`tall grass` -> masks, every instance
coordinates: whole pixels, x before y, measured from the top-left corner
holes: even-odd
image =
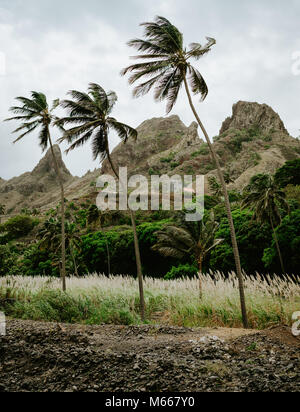
[[[33,278],[16,276],[0,278],[0,310],[5,311],[7,315],[19,318],[63,322],[95,324],[140,324],[139,311],[139,298],[137,281],[133,278],[120,276],[110,277],[91,275],[81,278],[72,277],[68,279],[68,289],[67,293],[60,292],[60,280],[56,278],[37,277]],[[212,273],[208,275],[202,275],[202,280],[204,293],[202,301],[199,300],[198,279],[186,279],[167,281],[149,278],[145,278],[145,296],[147,308],[147,318],[149,323],[167,323],[171,325],[187,326],[191,327],[208,326],[242,327],[237,277],[232,272],[227,279],[220,273]],[[277,324],[291,324],[292,314],[300,309],[300,277],[264,277],[258,275],[245,278],[245,286],[249,319],[252,328],[261,329]]]

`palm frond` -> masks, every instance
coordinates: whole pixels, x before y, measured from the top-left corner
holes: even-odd
[[[196,94],[201,94],[201,98],[203,102],[204,101],[208,94],[208,88],[206,83],[204,79],[200,73],[197,69],[190,65],[189,66],[189,76],[188,80],[190,84],[193,93]]]
[[[99,158],[101,163],[107,156],[108,148],[108,143],[106,134],[103,128],[100,128],[95,134],[92,140],[92,150],[93,158],[95,161],[98,157]]]
[[[47,126],[43,126],[40,131],[39,136],[39,142],[42,149],[44,152],[47,149],[49,141],[49,130]]]
[[[131,138],[136,139],[138,134],[136,130],[133,128],[123,123],[118,122],[116,119],[109,117],[107,120],[109,127],[113,129],[118,135],[121,140],[125,143],[126,143],[129,138]]]
[[[67,155],[68,153],[76,148],[83,146],[90,138],[93,134],[94,130],[89,130],[88,132],[84,134],[79,138],[73,142],[65,152],[66,152]]]

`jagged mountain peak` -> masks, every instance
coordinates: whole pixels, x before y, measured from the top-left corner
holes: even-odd
[[[32,172],[32,176],[42,177],[48,175],[47,176],[56,175],[55,170],[53,157],[52,152],[50,147],[44,156],[37,165]],[[62,158],[62,154],[59,146],[54,144],[53,148],[54,154],[57,160],[58,166],[61,172],[62,176],[65,181],[72,177],[71,173],[69,171],[65,165]]]
[[[289,135],[285,127],[283,122],[280,117],[271,107],[266,104],[261,104],[254,102],[240,101],[233,105],[232,116],[227,118],[223,123],[220,132],[221,135],[230,129],[234,129],[241,130],[249,129],[253,127],[259,127],[260,130],[267,133],[271,131],[275,132],[279,132],[283,134]]]

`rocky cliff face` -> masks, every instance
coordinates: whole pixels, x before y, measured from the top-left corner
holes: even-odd
[[[300,157],[300,141],[290,136],[278,114],[270,106],[240,101],[234,105],[232,115],[225,120],[221,128],[219,136],[215,138],[213,143],[223,169],[230,173],[234,181],[232,188],[241,189],[247,184],[252,176],[259,173],[273,173],[287,161]],[[157,118],[145,121],[138,128],[138,137],[135,142],[132,138],[125,144],[121,144],[112,152],[112,158],[117,166],[127,166],[131,174],[139,173],[149,176],[153,174],[203,174],[207,176],[216,175],[215,167],[212,162],[207,144],[199,137],[197,124],[193,123],[187,128],[177,115],[165,118]],[[59,190],[51,154],[49,150],[33,171],[8,181],[0,180],[0,204],[4,204],[7,210],[17,213],[24,207],[48,209],[56,204],[59,200]],[[70,200],[81,198],[88,194],[92,195],[95,191],[93,187],[100,173],[112,173],[108,161],[104,162],[101,170],[90,171],[82,178],[74,178],[64,165],[59,147],[55,145],[55,151],[65,183],[66,197]]]
[[[59,197],[59,189],[53,161],[52,153],[49,148],[46,154],[32,172],[28,172],[18,177],[16,177],[8,181],[0,181],[0,203],[5,205],[7,211],[15,212],[19,212],[22,208],[27,207],[33,208],[34,207],[39,208],[55,202]],[[56,145],[54,148],[54,152],[62,174],[63,179],[66,184],[70,184],[74,179],[71,174],[67,169],[62,159],[60,148]]]
[[[214,145],[222,167],[227,170],[235,181],[234,187],[240,189],[247,184],[250,178],[257,173],[273,173],[287,161],[300,156],[300,142],[289,135],[279,115],[270,107],[264,104],[253,103],[240,101],[233,106],[232,116],[227,118],[222,125],[219,136],[215,138]],[[125,145],[120,145],[113,151],[112,158],[116,165],[127,166],[132,173],[157,174],[189,174],[196,173],[208,176],[216,174],[215,168],[212,162],[207,144],[199,137],[197,123],[192,123],[190,127],[184,126],[177,115],[166,118],[152,119],[144,122],[138,129],[139,136],[136,142],[132,141]],[[108,162],[105,162],[102,169],[104,173],[111,173]]]
[[[231,129],[241,130],[248,129],[254,127],[258,127],[264,133],[268,133],[272,131],[272,130],[283,134],[288,135],[288,133],[280,117],[272,108],[265,104],[261,104],[242,101],[240,101],[233,106],[233,110],[232,117],[228,117],[223,123],[220,132],[221,135]]]

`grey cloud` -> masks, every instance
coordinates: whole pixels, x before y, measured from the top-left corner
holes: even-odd
[[[207,100],[197,107],[212,137],[216,135],[224,118],[230,114],[232,104],[241,99],[268,103],[280,114],[291,134],[295,136],[299,134],[299,108],[300,76],[292,76],[292,53],[300,49],[298,18],[300,11],[299,0],[290,0],[287,6],[282,0],[260,1],[214,0],[210,2],[199,0],[153,0],[149,2],[137,0],[113,0],[107,1],[97,0],[73,1],[69,0],[48,2],[37,0],[0,0],[0,50],[7,56],[7,75],[0,77],[0,121],[8,116],[7,110],[16,95],[27,95],[30,90],[40,90],[46,93],[50,99],[61,97],[71,88],[86,89],[88,82],[95,81],[118,93],[119,99],[115,114],[123,121],[136,126],[147,118],[164,115],[164,105],[154,103],[151,95],[142,100],[133,100],[126,80],[119,76],[120,69],[126,65],[132,52],[126,45],[127,40],[142,34],[139,23],[152,18],[159,13],[171,19],[184,34],[186,43],[205,40],[205,35],[217,38],[217,44],[211,54],[197,64],[209,84],[210,92]],[[8,178],[32,169],[40,158],[41,154],[34,135],[16,146],[11,145],[13,125],[0,122],[0,177]],[[72,153],[64,159],[73,174],[80,174],[99,165],[92,162],[90,150],[87,146],[81,151]],[[187,124],[194,121],[183,93],[174,110]],[[113,136],[112,145],[117,144],[117,138]]]

